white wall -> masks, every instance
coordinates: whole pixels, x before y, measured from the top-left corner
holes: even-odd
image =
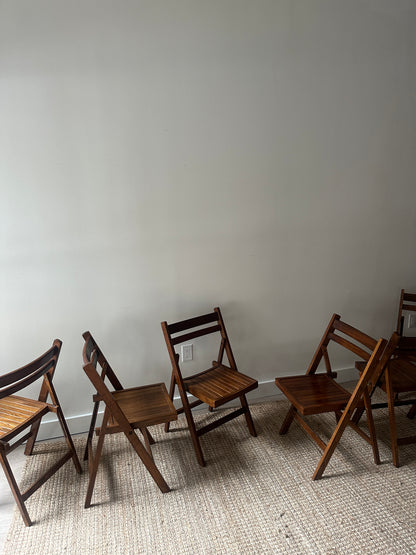
[[[66,414],[71,417],[90,411],[90,389],[81,369],[81,332],[90,328],[127,385],[169,380],[170,369],[159,321],[174,321],[221,306],[240,368],[263,381],[289,372],[303,372],[333,311],[374,336],[389,335],[394,325],[400,287],[416,290],[415,259],[416,219],[416,109],[416,5],[413,0],[163,0],[36,0],[2,0],[0,7],[0,261],[0,368],[5,371],[19,366],[48,347],[55,336],[64,341],[56,382]]]

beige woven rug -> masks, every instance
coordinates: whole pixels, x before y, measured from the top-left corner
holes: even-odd
[[[160,492],[121,434],[108,437],[93,497],[94,507],[83,509],[88,474],[79,477],[69,462],[27,502],[28,510],[35,524],[27,529],[16,511],[5,545],[5,554],[83,554],[116,553],[131,554],[146,553],[159,554],[288,553],[359,554],[416,553],[416,444],[400,448],[402,466],[398,469],[392,467],[385,411],[376,411],[376,425],[380,436],[381,466],[374,466],[370,446],[351,430],[347,430],[321,481],[311,482],[311,476],[320,456],[318,447],[294,423],[287,436],[278,436],[278,429],[288,405],[283,401],[253,405],[252,410],[259,436],[254,439],[248,434],[243,417],[235,420],[202,437],[207,466],[203,469],[197,464],[189,436],[181,418],[179,430],[166,435],[161,427],[151,428],[157,441],[153,451],[156,462],[173,491],[164,495]],[[59,442],[39,444],[36,456],[27,459],[22,481],[40,469],[47,458],[56,456],[63,445]],[[401,417],[399,425],[415,430],[416,422]],[[323,434],[333,423],[333,415],[328,415],[320,429]],[[75,439],[80,455],[86,438],[79,437]],[[205,420],[213,416],[201,411],[196,417]]]

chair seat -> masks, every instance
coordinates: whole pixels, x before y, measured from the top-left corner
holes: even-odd
[[[278,378],[274,379],[276,384],[295,407],[302,415],[309,415],[342,410],[346,406],[352,394],[346,390],[326,374],[312,374]]]
[[[416,391],[416,364],[404,359],[393,359],[390,363],[392,382],[393,389],[395,393],[408,392]]]
[[[12,395],[0,399],[0,439],[7,441],[9,437],[13,437],[17,434],[19,429],[27,427],[31,420],[40,417],[42,412],[48,412],[48,404],[38,401],[18,396]]]
[[[399,393],[416,391],[416,364],[402,358],[394,359],[388,364],[391,371],[392,386],[394,393]],[[356,369],[361,373],[364,369],[366,363],[362,361],[357,361],[355,364]],[[380,382],[380,386],[383,391],[386,391],[385,378],[384,373]]]
[[[257,388],[258,384],[257,380],[223,365],[219,365],[184,380],[186,390],[193,395],[211,407],[215,408],[237,397]]]
[[[170,399],[164,383],[159,383],[146,386],[131,388],[119,391],[114,391],[112,395],[129,422],[136,428],[141,428],[157,424],[165,423],[177,419],[177,413],[175,407]],[[118,428],[118,423],[111,415],[108,424],[109,428]]]

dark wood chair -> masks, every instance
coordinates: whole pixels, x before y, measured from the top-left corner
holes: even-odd
[[[62,342],[57,339],[53,342],[52,347],[37,359],[22,367],[0,377],[0,460],[15,499],[26,526],[31,526],[32,522],[25,505],[26,500],[54,474],[64,464],[71,458],[77,471],[81,474],[81,468],[53,383],[53,378],[61,348]],[[68,447],[68,451],[50,467],[25,491],[21,493],[6,455],[27,440],[25,455],[31,455],[36,440],[41,419],[50,412],[56,414]],[[38,399],[14,395],[38,380],[43,381]],[[50,401],[46,402],[49,395]]]
[[[200,436],[237,417],[244,414],[249,431],[252,436],[257,436],[245,394],[258,387],[258,382],[250,377],[239,372],[233,354],[221,313],[219,308],[214,308],[213,312],[178,322],[169,324],[162,322],[161,324],[172,366],[172,373],[169,397],[173,399],[175,389],[177,385],[182,404],[177,413],[185,413],[197,459],[201,466],[206,466],[200,442]],[[219,350],[217,359],[213,361],[211,367],[192,376],[184,377],[179,362],[179,354],[175,351],[176,346],[193,339],[215,333],[219,335]],[[192,408],[204,403],[209,406],[210,411],[238,398],[242,407],[217,419],[209,424],[197,429],[192,412]],[[190,403],[188,399],[188,393],[197,399]],[[223,363],[224,354],[226,354],[228,365]],[[164,430],[169,431],[168,423]]]
[[[118,433],[123,432],[137,454],[162,492],[167,493],[170,489],[154,462],[150,446],[154,441],[147,427],[168,422],[177,419],[176,411],[169,397],[164,383],[160,383],[124,389],[119,380],[89,331],[83,334],[84,341],[83,352],[84,371],[98,392],[93,396],[94,406],[87,441],[84,459],[88,459],[89,481],[85,503],[85,508],[90,507],[97,472],[103,448],[105,436],[111,433]],[[95,429],[98,440],[94,454],[93,447],[93,436],[101,400],[105,404],[105,408],[101,426]],[[144,438],[145,446],[140,440],[135,431],[140,430]],[[107,387],[106,380],[111,384],[112,390]],[[100,372],[96,371],[99,364]]]
[[[404,323],[405,313],[416,312],[416,293],[412,293],[406,292],[403,288],[401,291],[399,303],[398,316],[397,322],[396,331],[399,335],[403,336]]]
[[[275,382],[292,404],[283,422],[279,433],[282,435],[287,433],[294,418],[324,452],[312,477],[313,480],[321,478],[329,461],[339,442],[346,427],[350,426],[372,446],[374,460],[377,465],[380,461],[370,403],[369,390],[377,380],[382,368],[397,345],[398,335],[394,334],[386,347],[387,341],[383,339],[377,341],[364,333],[341,320],[339,315],[334,313],[305,375],[276,378]],[[337,344],[365,360],[365,368],[352,394],[335,381],[336,375],[332,370],[328,349],[330,343]],[[337,423],[329,441],[325,443],[307,423],[307,416],[334,412]],[[366,409],[369,434],[364,432],[353,419],[354,411],[362,406]],[[322,359],[325,363],[326,373],[316,373]]]
[[[391,361],[387,364],[378,381],[371,393],[371,398],[377,386],[384,391],[387,397],[387,402],[372,402],[372,409],[388,408],[393,465],[399,468],[399,446],[416,442],[416,435],[410,435],[398,437],[395,410],[394,406],[401,406],[412,405],[407,415],[410,419],[414,418],[416,411],[416,337],[403,336],[405,314],[416,311],[416,294],[407,292],[402,288],[400,295],[396,330],[400,337],[398,345],[392,356]],[[363,370],[363,361],[357,361],[355,365],[361,374]]]

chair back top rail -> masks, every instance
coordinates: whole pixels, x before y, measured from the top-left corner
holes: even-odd
[[[213,312],[196,317],[191,318],[178,322],[170,324],[163,322],[162,325],[169,335],[173,346],[202,336],[222,331],[219,322],[219,315],[215,308]],[[175,337],[171,337],[174,335],[184,331],[190,330],[199,326],[202,329],[195,330]],[[207,325],[212,323],[216,323],[216,325],[208,326]]]
[[[327,374],[331,375],[335,378],[336,374],[332,371],[327,348],[331,341],[352,352],[365,361],[369,360],[377,344],[375,339],[347,323],[342,321],[338,314],[333,314],[326,330],[308,368],[307,374],[311,374],[315,373],[322,359],[324,359]]]
[[[348,336],[364,345],[369,349],[373,351],[377,343],[375,339],[354,327],[340,320],[334,320],[334,328],[338,330],[342,333]]]
[[[328,336],[329,338],[343,347],[351,351],[364,360],[368,360],[372,354],[360,347],[356,344],[334,333],[330,333]]]
[[[55,369],[59,355],[62,343],[59,339],[55,339],[51,348],[38,358],[24,366],[1,376],[0,377],[0,398],[3,398],[27,387],[48,372]]]

